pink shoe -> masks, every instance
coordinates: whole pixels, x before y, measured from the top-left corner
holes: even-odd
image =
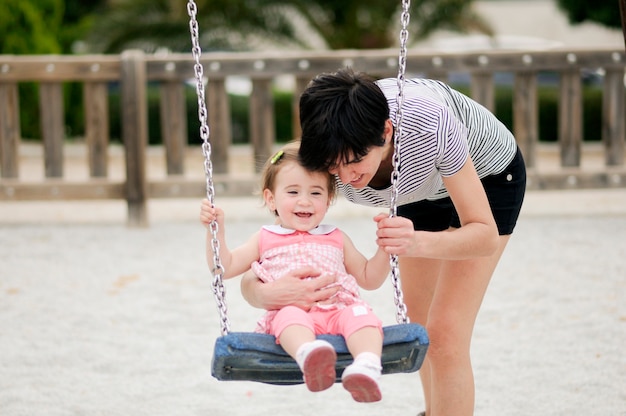
[[[382,397],[378,382],[381,372],[380,367],[374,366],[369,363],[361,362],[351,364],[345,369],[342,376],[342,383],[345,389],[350,392],[354,400],[358,402],[373,402],[380,401]]]
[[[336,372],[335,368],[336,362],[336,352],[330,343],[320,340],[316,340],[307,345],[302,353],[303,362],[302,369],[304,381],[308,389],[313,392],[317,392],[325,390],[329,388],[335,383],[336,377]]]

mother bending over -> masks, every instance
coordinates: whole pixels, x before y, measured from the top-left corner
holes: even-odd
[[[425,414],[429,416],[464,416],[474,414],[474,380],[470,356],[470,346],[474,323],[490,280],[516,224],[525,194],[526,178],[524,162],[513,135],[494,115],[481,105],[439,81],[423,79],[406,79],[404,89],[404,102],[398,186],[398,216],[390,218],[386,212],[378,215],[377,244],[390,254],[398,255],[402,287],[410,319],[425,326],[430,337],[430,346],[420,372],[426,406]],[[319,75],[311,81],[300,98],[301,144],[299,155],[304,167],[315,170],[326,170],[336,175],[339,190],[350,202],[384,208],[390,204],[394,129],[393,116],[397,110],[398,85],[396,78],[376,80],[365,74],[346,68],[333,73]],[[333,295],[336,289],[327,287],[332,282],[332,275],[306,280],[301,278],[320,275],[317,270],[301,270],[271,284],[263,284],[251,273],[245,274],[242,284],[243,295],[253,306],[271,309],[291,305],[307,309]]]

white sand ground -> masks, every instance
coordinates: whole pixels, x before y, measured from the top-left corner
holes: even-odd
[[[334,415],[414,415],[424,406],[417,374],[389,375],[382,378],[383,401],[375,404],[356,404],[339,384],[322,393],[311,394],[303,386],[279,387],[246,382],[218,382],[209,375],[213,341],[219,334],[217,313],[210,286],[211,277],[204,260],[204,229],[197,223],[198,201],[151,201],[151,228],[131,230],[125,226],[125,206],[122,202],[44,203],[0,203],[0,416],[115,415],[215,415],[219,416]],[[531,192],[515,233],[491,284],[476,326],[473,349],[477,394],[476,416],[569,415],[626,415],[626,190],[609,191]],[[371,212],[340,201],[328,218],[345,228],[365,254],[373,251]],[[235,246],[268,218],[252,199],[220,200],[229,213],[229,238]],[[259,313],[240,299],[237,281],[226,284],[232,330],[249,330]],[[388,284],[376,292],[363,292],[386,323],[394,323],[392,292]]]

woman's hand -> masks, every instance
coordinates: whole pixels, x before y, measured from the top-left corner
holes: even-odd
[[[415,236],[416,233],[413,227],[413,223],[408,219],[400,216],[392,217],[385,213],[381,213],[374,217],[377,224],[377,238],[376,243],[387,253],[402,256],[416,256],[419,254]]]
[[[307,311],[317,303],[322,303],[337,293],[339,286],[334,284],[336,280],[336,275],[320,275],[319,271],[312,268],[304,268],[289,272],[273,282],[263,283],[250,271],[244,274],[241,284],[242,293],[244,297],[252,306],[268,310],[275,310],[289,305],[298,307]]]

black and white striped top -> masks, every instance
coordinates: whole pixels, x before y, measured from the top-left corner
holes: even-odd
[[[457,174],[470,155],[480,178],[502,172],[515,156],[517,145],[511,132],[488,110],[468,97],[435,80],[421,79],[406,79],[404,89],[403,123],[400,147],[400,173],[398,185],[398,206],[426,199],[434,200],[448,196],[441,177]],[[374,189],[370,187],[356,189],[339,181],[339,188],[349,201],[363,205],[389,208],[391,195],[391,186],[384,189]],[[398,88],[396,78],[376,81],[389,101],[391,121],[395,122]]]

